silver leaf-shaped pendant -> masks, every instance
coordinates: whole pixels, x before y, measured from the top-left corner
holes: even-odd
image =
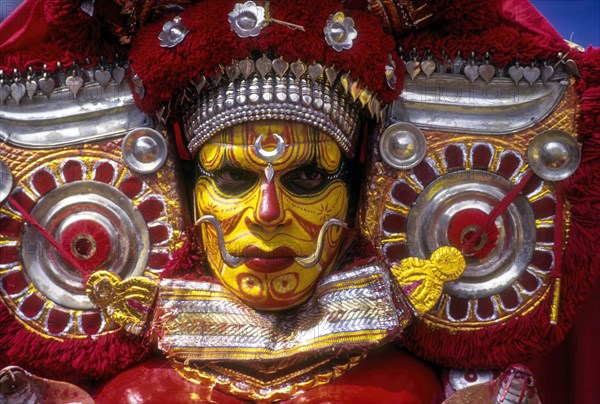
[[[83,84],[83,80],[81,77],[77,76],[70,76],[66,78],[66,84],[69,89],[74,96],[77,96],[78,91],[80,90]]]
[[[238,65],[241,73],[244,77],[246,79],[254,72],[255,68],[254,61],[247,58],[241,61],[240,61]]]
[[[109,82],[111,78],[111,74],[109,71],[105,70],[96,70],[94,73],[94,79],[103,87]]]
[[[230,65],[225,68],[226,73],[230,81],[234,81],[240,74],[241,73],[239,68],[237,64],[232,64],[234,65]]]
[[[280,57],[272,61],[272,63],[273,69],[278,76],[281,77],[286,73],[289,67],[289,64],[284,59]]]
[[[26,89],[24,84],[20,83],[14,83],[12,84],[11,85],[11,94],[13,98],[17,103],[18,104],[22,98],[26,93]]]
[[[465,65],[464,72],[465,76],[473,83],[479,76],[479,71],[477,66],[470,64],[466,66]]]
[[[46,96],[50,96],[55,87],[55,80],[49,77],[45,77],[45,78],[40,79],[38,83],[40,89]]]
[[[262,77],[265,78],[267,75],[271,70],[272,66],[271,61],[268,57],[264,56],[263,56],[256,61],[256,67]]]
[[[206,84],[206,78],[205,76],[201,76],[201,77],[194,85],[199,94]]]
[[[33,80],[30,80],[25,83],[27,94],[30,99],[32,99],[38,87],[38,83]]]
[[[410,61],[406,63],[406,70],[410,77],[413,79],[421,72],[420,63],[419,61]]]
[[[9,85],[5,84],[2,84],[0,87],[0,102],[3,103],[4,103],[10,94],[11,93],[11,89]]]
[[[134,85],[134,89],[139,98],[142,99],[145,95],[145,88],[143,82],[143,80],[136,74],[134,74],[131,79]]]
[[[374,97],[369,101],[368,106],[368,108],[371,114],[371,117],[374,118],[379,117],[381,110],[381,105],[379,101]]]
[[[270,184],[275,174],[272,163],[269,162],[267,166],[264,170],[266,179],[267,179],[268,184],[269,182]]]
[[[212,77],[210,77],[211,82],[213,86],[217,86],[223,77],[224,73],[222,69],[217,69]]]
[[[574,60],[570,59],[566,61],[565,60],[564,65],[565,71],[570,75],[578,77],[582,77],[581,76],[578,70],[577,64]]]
[[[321,76],[323,72],[323,68],[321,64],[316,63],[309,66],[308,67],[308,73],[312,79],[314,81],[315,81]]]
[[[524,70],[522,66],[511,66],[508,71],[509,75],[513,81],[518,85],[519,81],[523,78],[523,70]]]
[[[338,74],[336,70],[335,69],[331,67],[327,67],[326,69],[325,67],[325,74],[330,85],[333,86]]]
[[[523,69],[523,76],[527,82],[531,85],[539,78],[541,73],[539,68],[535,67],[531,67],[529,66]]]
[[[491,65],[487,64],[486,64],[479,66],[479,74],[482,79],[487,83],[489,83],[495,75],[496,71],[495,67]]]
[[[302,75],[304,75],[305,74],[307,70],[307,66],[303,63],[299,61],[298,61],[291,63],[290,67],[292,72],[298,80]]]
[[[350,77],[349,73],[345,73],[340,76],[340,84],[341,82],[343,88],[346,93],[349,93],[349,90],[353,82],[351,78]]]
[[[544,66],[541,70],[541,77],[544,84],[554,75],[554,69],[553,67],[548,65],[544,65]]]
[[[115,66],[112,71],[112,77],[115,81],[116,83],[120,85],[124,79],[125,75],[125,68],[124,68],[120,66]]]
[[[432,60],[426,60],[421,63],[421,69],[428,79],[434,72],[435,72],[437,67],[435,62]]]

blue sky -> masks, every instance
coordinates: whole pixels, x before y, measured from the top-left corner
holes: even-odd
[[[569,1],[555,0],[533,0],[532,4],[537,7],[564,38],[569,39],[578,44],[587,48],[589,45],[600,46],[600,0],[573,0]]]

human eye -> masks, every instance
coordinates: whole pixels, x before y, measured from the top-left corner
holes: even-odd
[[[218,170],[211,175],[215,185],[221,192],[231,195],[238,195],[243,193],[252,187],[257,182],[258,177],[255,173],[236,167],[225,167],[219,170]]]
[[[327,184],[327,174],[322,170],[313,166],[304,166],[293,170],[283,175],[281,179],[282,185],[291,192],[298,195],[308,195],[317,193],[324,189]]]

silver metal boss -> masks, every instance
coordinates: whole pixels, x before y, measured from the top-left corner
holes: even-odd
[[[397,169],[409,169],[414,167],[421,162],[426,153],[426,140],[421,130],[412,124],[404,123],[396,123],[389,126],[382,134],[379,144],[379,149],[383,160],[390,166]]]
[[[576,170],[580,164],[581,154],[578,143],[574,137],[563,131],[559,130],[547,130],[536,136],[529,145],[527,153],[528,161],[532,170],[542,179],[550,181],[561,181],[571,176]]]
[[[122,157],[129,168],[136,172],[143,174],[153,173],[162,167],[167,158],[168,151],[166,142],[163,136],[155,130],[148,128],[139,128],[133,130],[123,139],[122,146]]]

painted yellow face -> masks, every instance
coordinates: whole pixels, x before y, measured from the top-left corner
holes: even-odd
[[[335,226],[326,229],[321,257],[313,267],[305,268],[298,263],[297,259],[311,256],[315,251],[320,230],[327,221],[334,218],[344,221],[348,207],[348,187],[340,177],[343,173],[342,152],[330,136],[308,125],[283,121],[267,121],[242,124],[215,136],[201,148],[198,156],[201,173],[196,185],[197,208],[200,215],[212,215],[221,223],[226,251],[234,257],[242,257],[243,263],[236,267],[229,266],[223,261],[219,248],[217,232],[212,224],[203,224],[201,230],[203,243],[212,272],[230,290],[251,307],[267,310],[278,310],[290,308],[302,303],[309,297],[317,281],[330,271],[335,262],[343,237],[343,228]],[[255,144],[260,135],[264,135],[259,144]]]

